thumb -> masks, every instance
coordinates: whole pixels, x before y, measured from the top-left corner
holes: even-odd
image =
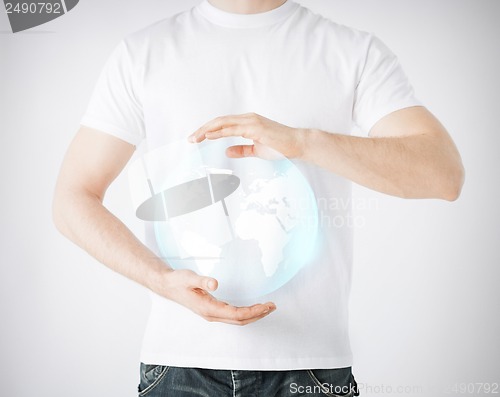
[[[200,276],[196,274],[195,273],[195,277],[191,280],[193,287],[198,288],[209,291],[215,291],[218,287],[218,283],[216,279],[209,277]]]

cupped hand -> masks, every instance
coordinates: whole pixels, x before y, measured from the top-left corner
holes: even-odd
[[[227,149],[227,155],[232,158],[251,157],[258,157],[266,159],[271,159],[276,157],[276,151],[289,158],[300,158],[303,154],[305,139],[304,140],[305,130],[296,128],[289,127],[254,113],[250,113],[239,115],[231,115],[218,117],[210,121],[201,127],[188,138],[191,143],[199,143],[206,139],[212,140],[227,137],[233,137],[238,136],[253,140],[253,145],[242,145],[232,146]]]
[[[216,279],[209,277],[201,276],[190,270],[181,269],[177,270],[172,270],[164,274],[159,291],[154,291],[161,295],[186,307],[208,321],[213,322],[219,322],[236,325],[245,325],[256,321],[268,315],[276,309],[275,303],[270,302],[242,307],[234,306],[217,299],[210,294],[219,287]]]

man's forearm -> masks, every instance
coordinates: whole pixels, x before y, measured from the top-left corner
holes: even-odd
[[[141,243],[123,223],[104,207],[100,199],[92,194],[84,192],[63,191],[56,193],[53,213],[56,226],[64,235],[81,247],[98,260],[113,270],[138,283],[152,290],[156,290],[162,274],[168,272],[170,268],[151,251]]]
[[[217,139],[233,136],[239,136],[254,141],[251,145],[237,145],[229,147],[226,152],[229,157],[236,158],[252,156],[267,158],[268,154],[263,148],[269,147],[288,157],[307,161],[367,187],[388,194],[408,198],[440,198],[450,200],[456,199],[460,193],[464,177],[464,172],[459,152],[445,129],[431,113],[423,107],[416,106],[396,111],[382,118],[371,128],[372,138],[365,138],[329,133],[314,129],[292,128],[254,113],[222,116],[209,121],[188,137],[190,142],[199,143],[206,139]]]
[[[108,267],[124,276],[141,284],[161,296],[185,307],[207,320],[239,325],[252,323],[268,315],[277,307],[271,302],[240,307],[236,307],[216,299],[210,294],[218,288],[217,280],[211,277],[200,275],[188,269],[173,270],[138,240],[124,224],[104,207],[102,203],[106,190],[124,167],[135,149],[133,145],[100,131],[82,126],[69,147],[62,165],[55,191],[53,206],[53,215],[56,226],[62,233]]]
[[[392,195],[408,198],[438,198],[453,200],[459,196],[463,178],[463,171],[458,153],[449,142],[441,142],[448,137],[431,134],[421,134],[408,136],[367,138],[328,133],[320,130],[308,130],[303,133],[304,141],[304,149],[301,159],[310,162],[362,185],[375,190]]]

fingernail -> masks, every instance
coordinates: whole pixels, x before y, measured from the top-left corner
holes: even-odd
[[[195,136],[193,135],[191,135],[188,137],[188,141],[192,143],[195,143]]]

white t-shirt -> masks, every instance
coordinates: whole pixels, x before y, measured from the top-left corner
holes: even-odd
[[[192,9],[161,21],[125,39],[112,54],[101,75],[82,124],[102,131],[149,150],[185,138],[206,122],[218,116],[254,112],[291,127],[312,128],[349,135],[355,126],[368,133],[373,125],[385,115],[402,108],[419,105],[396,57],[373,35],[333,23],[290,0],[270,12],[247,15],[227,13],[212,6],[207,0],[203,1]],[[273,370],[346,367],[353,365],[348,334],[348,301],[351,278],[352,252],[352,228],[350,214],[351,185],[348,180],[310,164],[294,161],[311,186],[318,202],[320,233],[318,255],[290,282],[259,301],[274,300],[278,309],[268,317],[244,327],[208,322],[180,305],[152,294],[152,308],[144,338],[141,359],[144,363],[220,369]],[[147,237],[147,243],[155,250],[153,239]]]

